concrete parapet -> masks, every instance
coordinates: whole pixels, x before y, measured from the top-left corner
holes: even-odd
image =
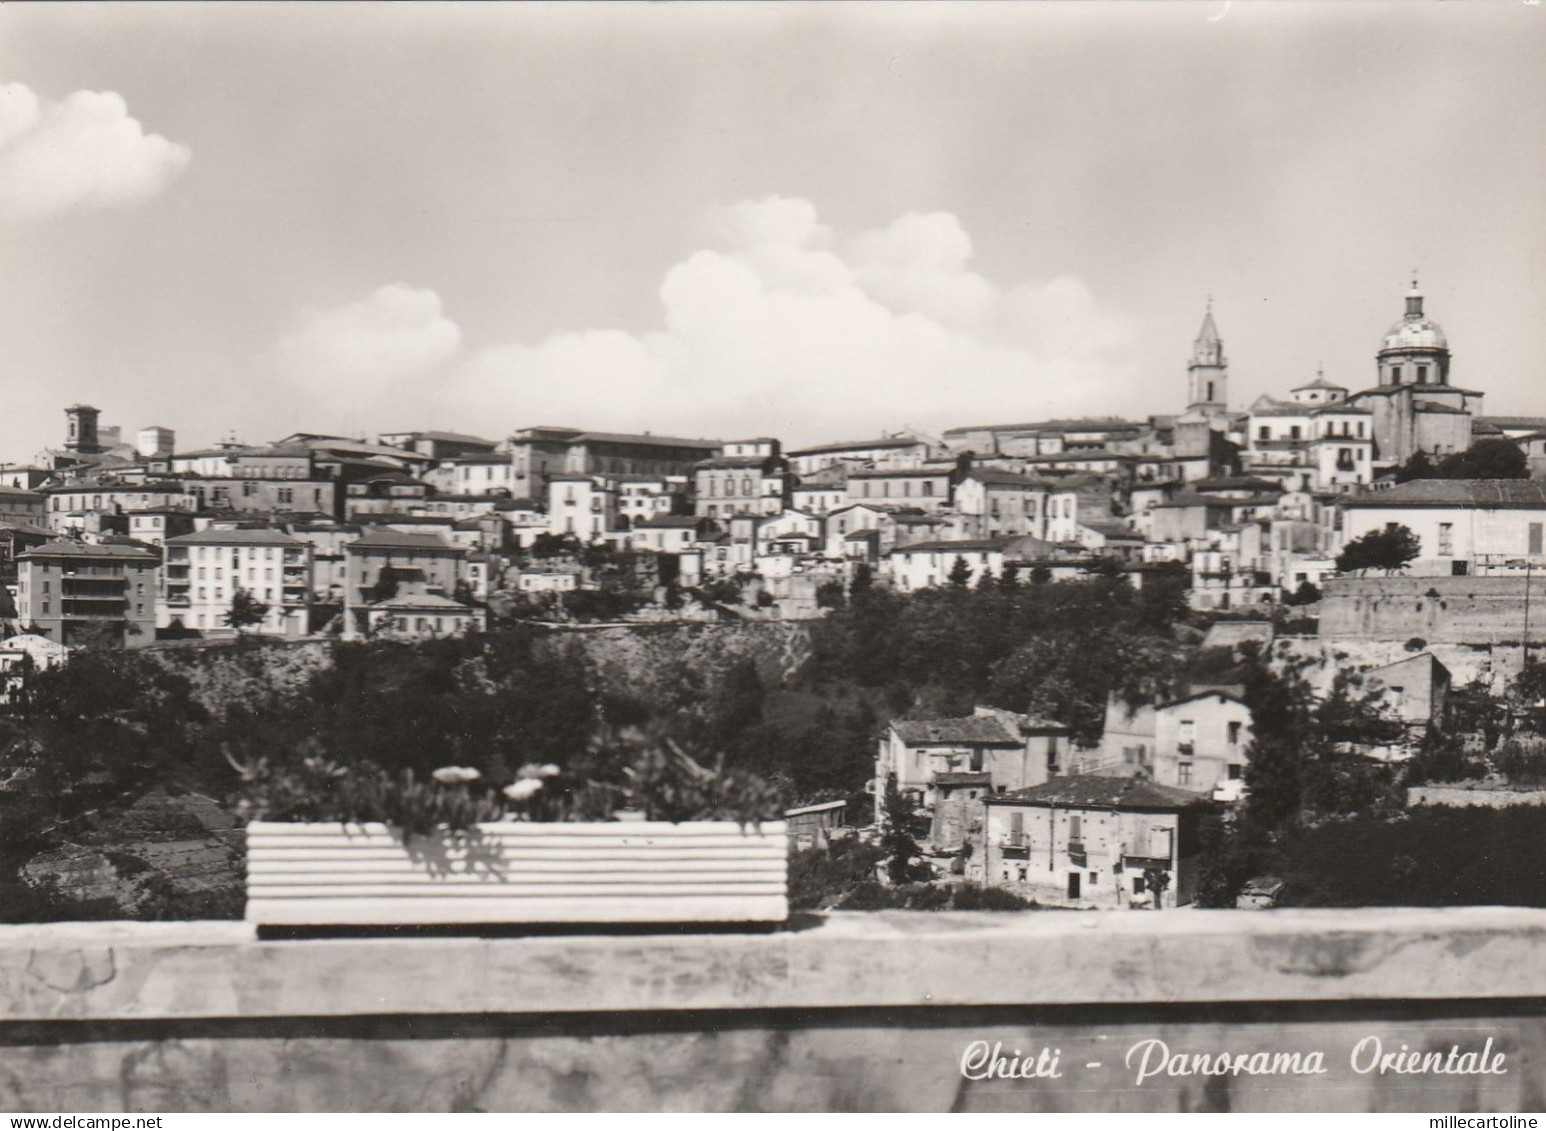
[[[571,936],[258,939],[246,924],[64,924],[0,928],[0,1108],[23,1111],[712,1109],[1307,1110],[1535,1110],[1542,1102],[1538,1065],[1546,1061],[1546,909],[1455,908],[1232,912],[849,913],[810,917],[781,932]],[[1487,1038],[1512,1068],[1506,1073],[1406,1075],[1358,1071],[1355,1048],[1480,1048]],[[1237,1071],[1139,1076],[1158,1039],[1170,1052],[1323,1056],[1325,1071],[1302,1079]],[[1060,1075],[1010,1079],[972,1077],[970,1057],[997,1044],[1003,1052],[1060,1049]]]

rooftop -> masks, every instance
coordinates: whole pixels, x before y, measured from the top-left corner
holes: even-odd
[[[868,440],[839,441],[792,451],[788,453],[791,457],[826,454],[835,452],[897,449],[921,446],[927,446],[925,441],[911,437],[888,437]]]
[[[1107,777],[1091,775],[1074,775],[1055,779],[1045,784],[986,798],[988,804],[1018,804],[1040,806],[1092,807],[1148,811],[1157,810],[1178,810],[1209,803],[1198,794],[1130,777]]]
[[[437,534],[408,533],[381,526],[370,526],[356,539],[348,544],[347,549],[373,549],[459,553],[460,549],[449,544]]]
[[[581,432],[569,441],[574,444],[605,443],[717,450],[721,445],[721,441],[655,435],[647,433],[637,434],[630,434],[603,432]]]
[[[227,529],[211,528],[204,530],[168,538],[165,544],[171,546],[218,545],[261,545],[300,546],[306,544],[283,531],[272,529],[253,529],[249,528]]]
[[[60,539],[32,549],[18,556],[18,560],[38,558],[89,558],[127,560],[156,560],[156,554],[135,547],[115,545],[89,544]]]
[[[961,435],[971,432],[1082,432],[1143,431],[1148,425],[1116,418],[1074,418],[1015,424],[969,426],[949,429],[944,433],[947,437]]]
[[[1007,541],[1003,539],[987,539],[983,540],[942,540],[923,542],[897,547],[890,551],[892,555],[922,552],[927,553],[1001,552],[1007,548]]]
[[[925,720],[894,720],[891,725],[892,730],[908,745],[933,745],[946,744],[1020,746],[1024,739],[1012,730],[1008,724],[999,718],[991,716],[964,716],[966,717]]]
[[[1456,480],[1426,479],[1407,482],[1386,490],[1347,497],[1341,503],[1344,508],[1458,507],[1470,508],[1546,510],[1546,482],[1531,480]]]

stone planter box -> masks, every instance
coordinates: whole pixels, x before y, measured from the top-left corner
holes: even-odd
[[[782,820],[744,828],[732,821],[555,823],[503,822],[480,825],[475,835],[408,838],[382,824],[259,822],[248,825],[247,921],[267,926],[355,926],[428,924],[775,923],[787,919],[787,832]]]

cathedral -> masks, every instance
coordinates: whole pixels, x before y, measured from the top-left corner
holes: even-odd
[[[1467,449],[1472,445],[1474,420],[1481,414],[1483,393],[1450,384],[1451,355],[1443,328],[1424,312],[1424,297],[1415,279],[1405,299],[1405,314],[1386,331],[1376,357],[1377,384],[1354,393],[1321,377],[1294,390],[1292,401],[1279,401],[1265,395],[1251,406],[1249,418],[1332,414],[1368,416],[1373,465],[1382,469],[1401,465],[1419,450],[1438,457]],[[1228,367],[1210,305],[1188,361],[1188,411],[1178,422],[1206,422],[1216,430],[1235,431],[1243,421],[1228,409]],[[1253,441],[1255,427],[1247,420],[1245,440]],[[1311,439],[1310,429],[1304,429],[1303,440]]]
[[[1441,456],[1471,447],[1474,418],[1481,413],[1483,393],[1450,384],[1450,352],[1443,328],[1423,311],[1423,296],[1414,277],[1403,317],[1388,329],[1377,356],[1378,385],[1347,397],[1350,406],[1368,409],[1372,413],[1376,460],[1381,464],[1400,465],[1418,451]]]

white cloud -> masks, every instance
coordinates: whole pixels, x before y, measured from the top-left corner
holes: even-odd
[[[17,223],[43,220],[71,212],[134,207],[155,197],[185,170],[191,158],[190,150],[161,136],[145,133],[140,123],[129,115],[125,101],[118,93],[78,91],[57,102],[42,98],[23,84],[0,84],[0,219]]]
[[[317,397],[331,410],[359,410],[377,402],[399,382],[426,376],[455,356],[462,340],[459,326],[443,316],[441,298],[433,291],[396,283],[381,287],[366,298],[328,309],[304,313],[296,329],[277,344],[277,361],[281,372]],[[414,390],[401,390],[412,401]]]
[[[1077,279],[1055,278],[1002,288],[970,269],[972,241],[950,213],[911,214],[840,243],[805,199],[770,198],[711,209],[705,227],[715,246],[695,251],[668,270],[661,284],[662,327],[639,335],[603,328],[484,348],[463,356],[432,390],[400,388],[401,407],[426,412],[432,395],[437,417],[496,431],[544,423],[614,429],[647,429],[717,436],[772,432],[800,442],[909,424],[927,428],[1082,411],[1135,386],[1138,371],[1125,351],[1137,337],[1130,319],[1102,307]],[[388,371],[395,352],[370,348],[371,365],[323,365],[336,383],[347,369],[359,397],[424,367],[405,358],[401,371]],[[418,312],[407,344],[442,361],[456,336],[436,305]],[[352,340],[356,316],[338,319],[351,333],[320,336]]]

